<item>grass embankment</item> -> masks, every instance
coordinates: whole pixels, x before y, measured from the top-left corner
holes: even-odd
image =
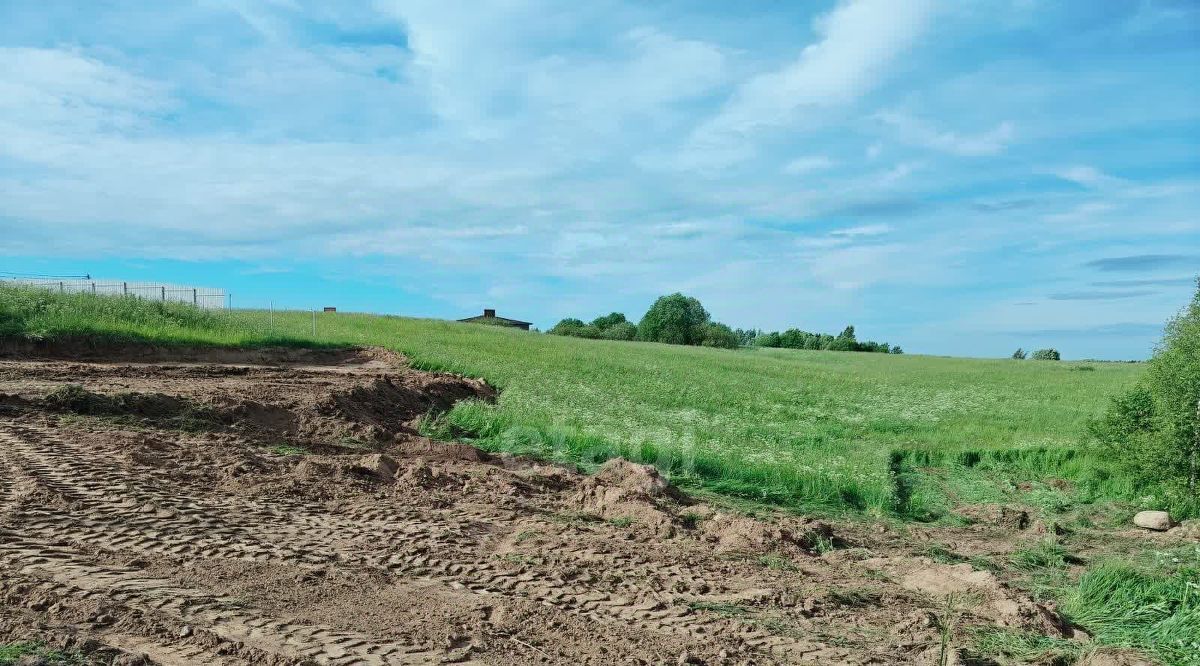
[[[171,303],[5,288],[0,293],[0,335],[122,337],[159,343],[251,345],[282,344],[378,344],[405,352],[418,366],[482,377],[504,390],[498,404],[461,403],[434,426],[470,433],[480,446],[588,464],[618,455],[659,466],[677,482],[774,503],[936,518],[973,486],[994,494],[997,487],[977,482],[993,471],[1035,477],[1066,476],[1088,497],[1130,497],[1133,491],[1091,458],[1076,451],[1084,421],[1102,411],[1110,395],[1133,382],[1141,366],[1126,364],[1086,364],[764,349],[726,350],[579,339],[439,321],[351,314],[318,314],[315,337],[310,312],[209,312]],[[921,472],[930,466],[948,470],[946,478],[929,477]]]

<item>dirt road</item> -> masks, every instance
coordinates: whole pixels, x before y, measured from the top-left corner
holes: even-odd
[[[416,419],[465,399],[493,400],[495,393],[479,381],[414,371],[385,352],[132,352],[111,362],[0,360],[0,641],[35,640],[72,650],[100,663],[287,664],[937,663],[939,595],[968,588],[981,599],[965,620],[1062,633],[1053,614],[979,573],[912,557],[902,539],[881,526],[830,526],[795,517],[754,520],[689,499],[668,486],[652,469],[616,460],[593,477],[534,461],[486,455],[468,446],[432,442],[416,434]]]

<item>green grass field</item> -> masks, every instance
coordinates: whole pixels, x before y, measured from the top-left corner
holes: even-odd
[[[963,494],[984,501],[999,493],[992,476],[1068,477],[1091,497],[1129,497],[1135,491],[1078,448],[1086,419],[1101,413],[1112,394],[1133,383],[1142,367],[1137,364],[1012,361],[772,349],[727,350],[567,338],[494,327],[429,320],[339,313],[316,315],[316,337],[309,312],[205,312],[181,305],[5,288],[0,291],[0,335],[55,336],[97,334],[172,343],[381,345],[406,353],[418,367],[458,372],[484,378],[503,390],[498,404],[464,403],[428,426],[432,432],[466,434],[484,448],[534,454],[589,465],[617,455],[659,466],[679,483],[784,505],[936,518]],[[922,472],[932,466],[955,471],[942,480]]]

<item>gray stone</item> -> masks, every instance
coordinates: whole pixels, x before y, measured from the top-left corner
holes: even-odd
[[[1133,521],[1136,526],[1146,529],[1158,531],[1164,531],[1170,529],[1171,525],[1171,521],[1168,513],[1164,511],[1142,511],[1135,515]]]

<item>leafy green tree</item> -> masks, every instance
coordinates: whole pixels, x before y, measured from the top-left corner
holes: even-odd
[[[737,335],[739,342],[739,346],[751,346],[755,344],[758,336],[762,334],[761,331],[754,329],[746,329],[736,328],[733,332]]]
[[[893,345],[890,351],[891,354],[902,354],[904,353],[902,349],[899,345]]]
[[[1111,457],[1119,462],[1142,483],[1160,488],[1167,499],[1184,513],[1200,514],[1200,279],[1196,293],[1188,306],[1168,323],[1163,338],[1138,385],[1114,399],[1105,415],[1090,426],[1091,433]]]
[[[574,318],[565,318],[559,322],[547,332],[551,334],[594,339],[601,337],[602,331],[594,326],[585,324],[581,320]]]
[[[590,325],[602,331],[604,331],[618,324],[627,322],[625,314],[617,312],[613,312],[608,315],[598,317],[592,321]]]
[[[564,318],[551,328],[547,333],[559,335],[573,335],[577,330],[585,327],[584,322],[576,318]]]
[[[739,347],[740,342],[738,336],[730,327],[724,324],[715,322],[710,322],[705,326],[703,338],[700,343],[704,346],[732,349]]]
[[[701,343],[704,339],[707,325],[710,321],[710,315],[696,298],[684,296],[679,292],[658,298],[638,324],[638,339],[646,341],[674,344],[693,345]]]
[[[1043,349],[1040,349],[1034,352],[1031,357],[1034,360],[1046,360],[1059,361],[1061,358],[1059,351],[1053,348],[1047,348]]]
[[[755,345],[764,347],[775,348],[780,347],[780,336],[778,332],[770,332],[766,333],[763,333],[757,336],[754,341]]]
[[[1011,358],[1017,360],[1022,360],[1026,359],[1026,353],[1023,348],[1019,348],[1012,354]]]

